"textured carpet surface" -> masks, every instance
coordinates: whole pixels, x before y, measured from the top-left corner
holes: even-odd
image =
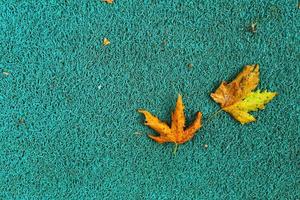
[[[117,0],[111,5],[95,0],[84,1],[74,0],[0,0],[0,199],[203,199],[299,199],[299,114],[300,12],[296,0],[261,1],[255,0],[229,0],[213,1],[207,0],[171,1],[163,0],[125,1]],[[160,145],[149,139],[145,134],[153,131],[143,125],[144,118],[135,111],[139,108],[144,108],[168,122],[178,94],[182,93],[188,122],[192,121],[196,111],[202,111],[205,120],[220,107],[208,95],[224,80],[232,80],[245,64],[260,63],[261,71],[261,80],[259,88],[278,92],[278,96],[262,111],[253,113],[258,122],[242,126],[225,113],[220,113],[204,126],[191,141],[180,146],[176,156],[172,155],[173,144]],[[112,43],[104,48],[101,43],[106,36]],[[248,31],[251,24],[256,24],[256,32]]]

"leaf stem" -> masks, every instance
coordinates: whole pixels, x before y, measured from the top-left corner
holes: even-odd
[[[176,142],[175,145],[173,152],[174,156],[175,156],[178,149],[178,145],[179,146]]]
[[[206,121],[207,124],[209,121],[212,121],[210,120],[222,111],[222,109],[220,109],[216,111],[210,115]]]

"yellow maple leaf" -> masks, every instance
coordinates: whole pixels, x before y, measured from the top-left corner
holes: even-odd
[[[262,92],[258,89],[256,92],[252,92],[257,86],[259,82],[259,67],[256,63],[255,65],[251,65],[245,66],[242,72],[230,83],[222,82],[218,89],[213,93],[211,93],[211,97],[218,103],[221,105],[222,109],[232,115],[238,121],[243,124],[255,121],[255,118],[247,112],[256,111],[259,109],[264,109],[265,105],[275,97],[278,93],[270,92],[266,91]]]
[[[110,44],[110,43],[109,39],[105,38],[103,40],[103,45],[106,46]]]
[[[145,124],[154,130],[159,133],[159,136],[150,135],[150,133],[148,136],[158,143],[172,142],[176,144],[176,145],[184,143],[188,141],[193,138],[193,137],[197,131],[201,126],[202,114],[199,112],[197,112],[196,118],[192,124],[187,128],[185,130],[185,123],[184,106],[181,95],[178,95],[178,97],[175,110],[174,111],[171,116],[172,124],[171,122],[171,127],[166,123],[161,121],[156,117],[147,111],[142,109],[141,109],[137,111],[145,115]]]

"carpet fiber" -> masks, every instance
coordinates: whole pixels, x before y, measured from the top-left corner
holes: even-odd
[[[300,12],[296,0],[261,1],[257,0],[225,0],[217,1],[203,0],[175,1],[159,0],[116,0],[112,5],[96,0],[83,1],[75,0],[0,0],[0,199],[182,199],[299,199],[299,137],[299,114]],[[259,89],[278,92],[278,96],[266,106],[265,110],[253,113],[258,122],[241,125],[223,111],[209,122],[205,122],[210,115],[219,109],[219,105],[210,98],[209,94],[215,90],[222,80],[231,81],[245,65],[259,63],[261,72]],[[179,92],[183,95],[188,123],[192,121],[197,111],[202,111],[204,118],[204,126],[190,142],[180,145],[176,156],[172,155],[173,144],[157,144],[145,135],[154,131],[143,125],[144,117],[135,111],[142,107],[168,122]],[[110,45],[102,46],[104,36],[110,40]]]

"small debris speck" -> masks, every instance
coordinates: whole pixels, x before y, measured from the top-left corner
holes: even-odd
[[[25,119],[22,117],[20,117],[17,122],[17,127],[22,126],[20,125],[25,125]]]
[[[102,85],[99,85],[98,87],[99,91],[102,87]]]
[[[204,144],[203,146],[204,148],[208,148],[208,144]]]
[[[257,32],[257,22],[252,22],[248,28],[248,31],[254,34],[255,33]]]
[[[18,119],[19,124],[24,124],[25,123],[25,119],[21,117],[21,118]]]
[[[10,75],[10,73],[6,71],[3,71],[3,75],[8,76]]]
[[[189,67],[187,68],[192,68],[193,66],[192,62],[191,64],[190,62],[187,66]]]

